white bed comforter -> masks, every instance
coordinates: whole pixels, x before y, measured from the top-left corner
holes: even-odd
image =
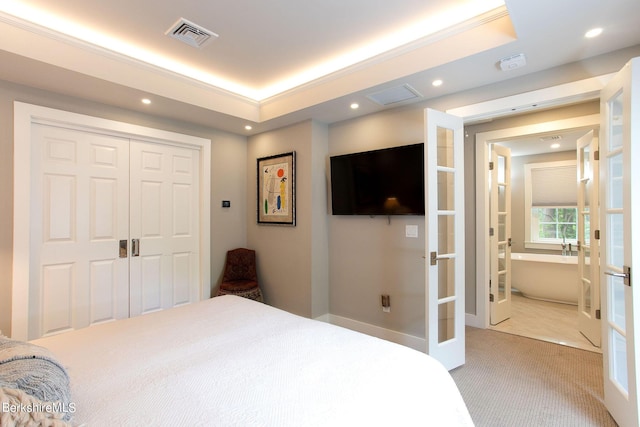
[[[74,424],[97,426],[401,426],[418,425],[441,426],[472,425],[469,414],[451,377],[441,364],[423,353],[395,344],[321,322],[307,319],[252,301],[232,296],[223,296],[182,307],[41,339],[33,342],[50,349],[67,369],[71,379],[72,399],[75,404]]]

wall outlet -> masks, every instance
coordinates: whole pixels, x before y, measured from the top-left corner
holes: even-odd
[[[390,296],[388,295],[383,294],[382,296],[381,294],[381,303],[383,310],[383,312],[390,312]]]

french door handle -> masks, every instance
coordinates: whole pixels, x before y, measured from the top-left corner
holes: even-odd
[[[437,261],[445,259],[448,259],[448,257],[440,257],[436,254],[438,253],[434,251],[432,252],[430,252],[430,265],[437,265]]]
[[[622,273],[618,273],[607,271],[604,272],[604,274],[614,277],[623,278],[624,280],[624,284],[628,286],[631,286],[631,271],[630,267],[626,266],[624,266],[624,272]]]
[[[139,256],[140,246],[140,240],[138,239],[132,239],[132,257],[136,257]]]

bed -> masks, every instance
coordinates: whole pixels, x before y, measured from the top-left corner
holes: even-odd
[[[303,318],[257,302],[234,296],[222,296],[185,306],[40,339],[30,342],[48,350],[67,371],[70,381],[73,425],[100,426],[128,425],[181,426],[273,426],[412,425],[455,426],[473,425],[468,411],[452,378],[440,363],[425,354],[406,347],[322,322]]]

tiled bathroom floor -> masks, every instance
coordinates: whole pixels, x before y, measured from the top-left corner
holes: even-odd
[[[517,293],[512,293],[512,317],[494,326],[490,326],[491,329],[565,345],[599,353],[603,352],[601,348],[595,347],[577,330],[577,306],[536,300],[524,297]]]

